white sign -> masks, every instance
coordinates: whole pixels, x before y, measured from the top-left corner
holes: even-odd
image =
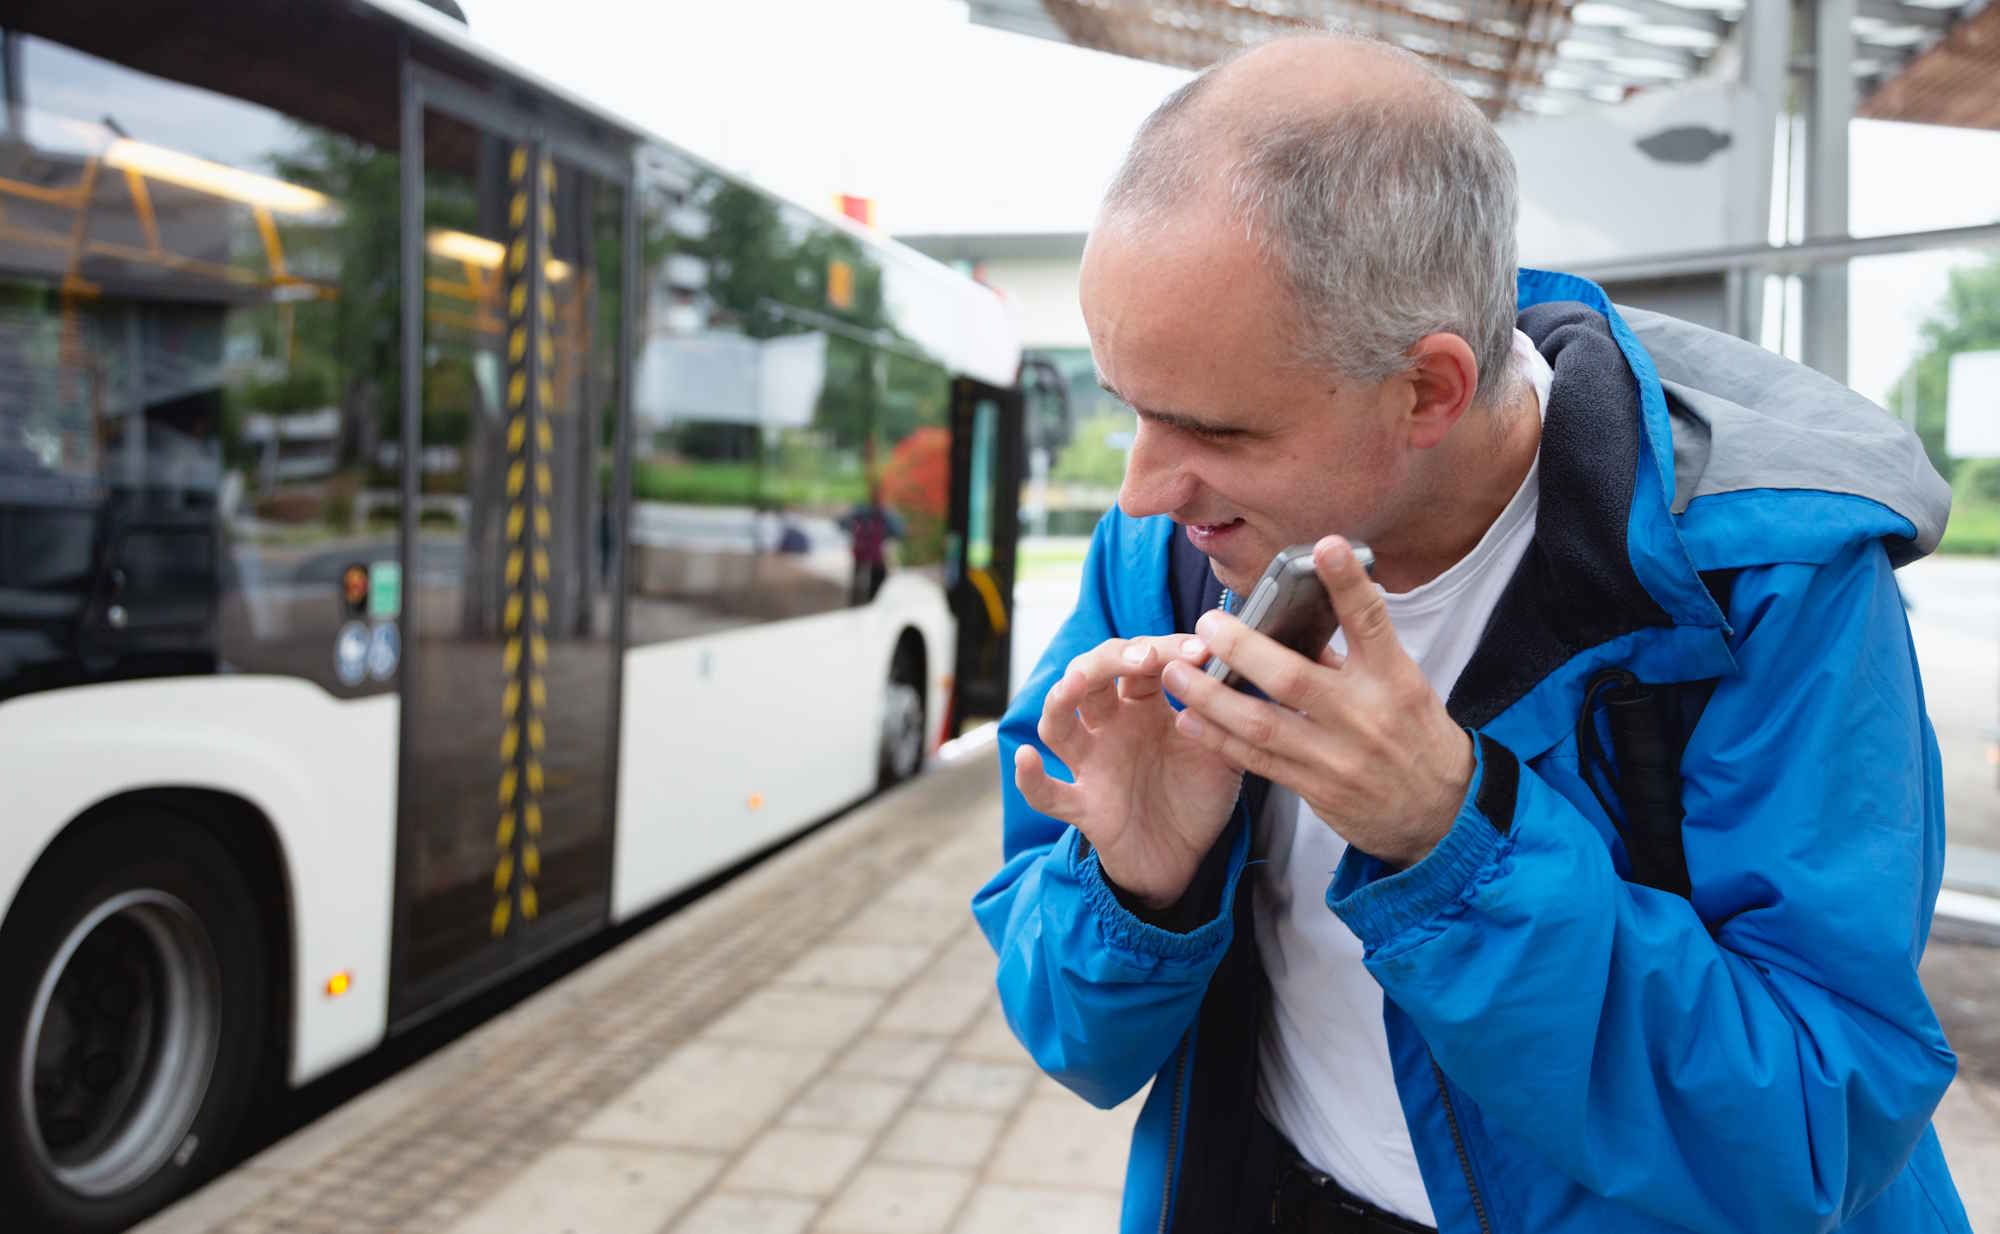
[[[1946,454],[1953,458],[2000,458],[2000,350],[1989,351],[1957,353],[1951,357],[1948,373]]]

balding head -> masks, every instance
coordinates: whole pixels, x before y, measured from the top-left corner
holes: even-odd
[[[1400,48],[1362,36],[1328,33],[1273,40],[1218,64],[1169,96],[1143,125],[1106,196],[1099,225],[1146,231],[1164,219],[1202,214],[1245,229],[1293,296],[1296,343],[1302,361],[1369,382],[1400,372],[1409,346],[1430,333],[1457,333],[1472,348],[1480,368],[1478,403],[1498,407],[1508,390],[1515,297],[1516,186],[1512,158],[1486,117],[1427,63]]]

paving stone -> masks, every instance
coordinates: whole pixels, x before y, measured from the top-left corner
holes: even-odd
[[[167,1210],[131,1229],[127,1234],[200,1234],[250,1209],[288,1181],[287,1175],[274,1171],[244,1167],[216,1180]]]
[[[813,1228],[817,1234],[942,1234],[973,1182],[969,1172],[910,1166],[864,1165]]]
[[[901,986],[929,962],[932,953],[928,947],[905,944],[851,942],[825,944],[809,952],[779,978],[777,984],[814,987],[839,987],[892,991]]]
[[[607,1145],[564,1145],[547,1154],[452,1229],[452,1234],[655,1234],[711,1180],[723,1164],[718,1156],[680,1151]]]
[[[963,904],[955,907],[942,905],[920,906],[881,900],[856,915],[840,930],[838,938],[843,941],[922,945],[933,949],[963,926],[969,911]]]
[[[951,1047],[951,1054],[956,1057],[1005,1062],[1033,1062],[1010,1028],[996,1000]]]
[[[785,1125],[872,1134],[885,1127],[913,1092],[914,1083],[835,1075],[828,1075],[815,1082],[791,1107],[782,1118]]]
[[[724,1179],[725,1187],[748,1191],[766,1191],[821,1198],[835,1192],[867,1152],[870,1141],[868,1135],[781,1126],[762,1135]]]
[[[1032,1083],[1035,1073],[1026,1065],[947,1059],[935,1072],[918,1097],[920,1105],[1003,1113],[1010,1111],[1018,1104]]]
[[[980,1167],[990,1154],[1003,1124],[1002,1114],[917,1107],[904,1112],[875,1151],[874,1158],[880,1162],[970,1168]]]
[[[990,978],[944,974],[924,978],[904,989],[883,1013],[876,1025],[882,1031],[947,1035],[956,1035],[968,1026],[987,1006],[997,1003],[997,994]]]
[[[993,1181],[1031,1185],[1099,1187],[1115,1190],[1121,1188],[1133,1126],[1142,1103],[1137,1097],[1107,1112],[1074,1097],[1060,1100],[1037,1096],[1027,1102],[1006,1133],[988,1168],[987,1177]]]
[[[834,1067],[836,1072],[889,1080],[915,1080],[927,1075],[947,1047],[947,1041],[941,1037],[885,1033],[870,1031],[854,1044]]]
[[[702,1034],[709,1039],[748,1042],[767,1046],[836,1048],[849,1042],[880,1009],[881,996],[872,993],[766,988],[750,994]]]
[[[1119,1192],[1023,1187],[987,1182],[976,1188],[963,1216],[953,1227],[953,1234],[1066,1234],[1107,1234],[1118,1229],[1121,1205]]]
[[[790,1102],[825,1062],[826,1053],[699,1040],[684,1046],[578,1130],[578,1138],[721,1150],[739,1149]]]
[[[765,1194],[740,1194],[723,1191],[710,1194],[671,1227],[671,1234],[802,1234],[819,1207],[813,1200]]]
[[[2000,1094],[1963,1076],[1949,1087],[1933,1118],[1953,1178],[1974,1230],[1997,1228],[1993,1223],[2000,1218],[2000,1172],[1992,1168],[2000,1159]]]

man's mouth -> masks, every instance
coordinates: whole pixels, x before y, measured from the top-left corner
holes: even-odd
[[[1221,522],[1189,522],[1185,524],[1186,534],[1195,547],[1212,556],[1220,541],[1225,538],[1233,531],[1243,525],[1243,520],[1239,518]]]

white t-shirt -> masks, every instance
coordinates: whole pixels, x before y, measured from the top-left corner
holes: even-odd
[[[1255,835],[1257,891],[1255,933],[1272,995],[1260,1038],[1259,1106],[1309,1163],[1329,1174],[1355,1195],[1405,1218],[1434,1226],[1435,1218],[1421,1178],[1394,1079],[1383,1015],[1383,991],[1362,964],[1362,944],[1325,904],[1325,895],[1347,843],[1296,795],[1274,785]],[[1511,500],[1471,553],[1438,577],[1406,593],[1385,593],[1388,612],[1401,642],[1441,697],[1448,697],[1532,538],[1538,506],[1538,458]],[[1531,382],[1544,415],[1552,370],[1523,333],[1515,332],[1513,349],[1522,374]],[[1344,652],[1344,638],[1336,634],[1333,647]]]

